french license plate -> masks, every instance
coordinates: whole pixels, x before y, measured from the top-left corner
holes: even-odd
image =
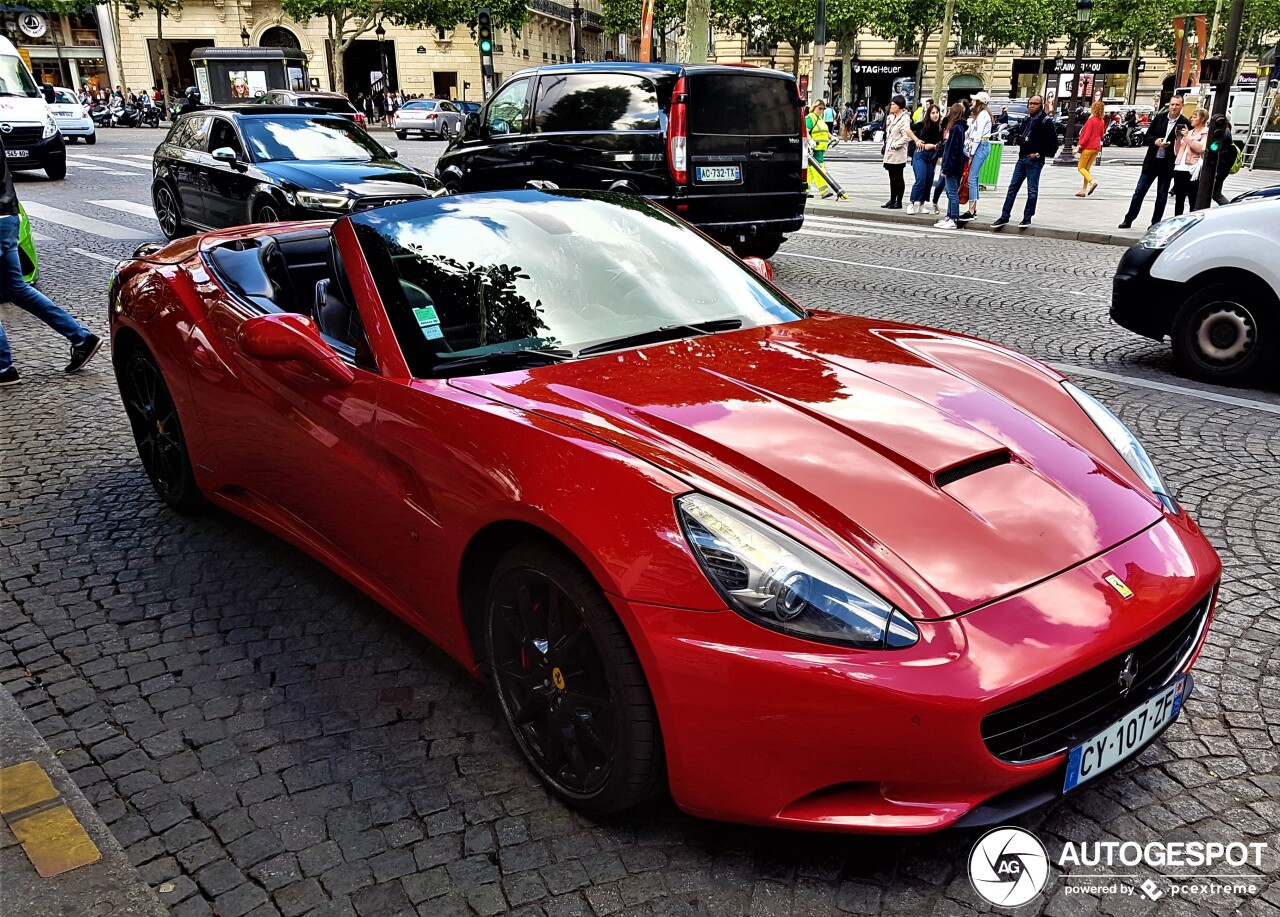
[[[697,167],[696,174],[697,182],[741,182],[741,170],[739,166],[717,166],[715,167]]]
[[[29,151],[24,149],[6,149],[5,152],[6,158],[27,158],[29,155]]]
[[[1191,692],[1191,676],[1185,675],[1109,727],[1070,751],[1063,791],[1068,791],[1126,760],[1177,716],[1185,699]]]

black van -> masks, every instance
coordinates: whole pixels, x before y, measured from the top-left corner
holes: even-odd
[[[772,256],[783,242],[783,234],[801,228],[806,198],[800,101],[794,76],[773,70],[731,66],[609,62],[550,66],[518,72],[498,89],[480,112],[468,116],[464,130],[439,159],[435,174],[453,193],[521,188],[532,180],[545,180],[565,189],[622,190],[642,194],[677,214],[742,255]]]

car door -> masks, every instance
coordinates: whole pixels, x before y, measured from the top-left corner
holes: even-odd
[[[459,110],[449,101],[441,101],[438,106],[440,115],[448,126],[448,132],[451,134],[457,134],[461,132],[462,128],[462,116]]]
[[[379,393],[385,381],[371,352],[358,305],[349,336],[321,338],[353,373],[349,384],[337,383],[298,360],[262,360],[247,354],[239,334],[247,321],[273,312],[224,293],[205,299],[206,319],[190,334],[189,347],[195,371],[191,376],[192,394],[201,405],[201,422],[214,445],[220,488],[271,522],[303,538],[364,578],[381,599],[388,595],[378,559],[381,521],[400,501],[388,493],[388,479],[374,435]]]
[[[526,116],[532,79],[526,77],[511,81],[500,89],[480,113],[480,137],[474,144],[464,164],[463,184],[465,191],[520,189],[530,176],[530,165],[527,154],[527,147],[530,140]]]
[[[205,202],[205,209],[208,225],[218,228],[241,225],[249,220],[250,199],[257,182],[257,171],[248,160],[244,144],[232,119],[224,115],[213,116],[207,142],[209,161],[207,165],[209,194]],[[212,154],[221,149],[230,149],[238,156],[235,165],[216,160]]]
[[[202,225],[208,225],[204,190],[208,177],[203,168],[204,151],[212,119],[208,114],[191,114],[186,116],[174,130],[166,150],[172,180],[180,205],[184,220]]]

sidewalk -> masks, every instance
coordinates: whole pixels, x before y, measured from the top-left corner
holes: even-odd
[[[1018,228],[1026,195],[1025,185],[1014,206],[1011,223],[998,232],[1126,246],[1137,242],[1148,227],[1155,199],[1154,187],[1147,195],[1142,212],[1130,231],[1117,228],[1126,212],[1140,171],[1141,150],[1103,150],[1103,162],[1091,171],[1099,187],[1089,198],[1075,198],[1083,181],[1074,167],[1048,165],[1043,169],[1036,215],[1032,227]],[[880,209],[888,196],[888,177],[880,162],[860,158],[855,161],[828,159],[828,172],[850,197],[849,202],[810,200],[806,211],[810,214],[879,220],[885,222],[932,226],[939,217],[932,214],[913,216],[902,210]],[[978,210],[979,217],[964,230],[987,232],[1000,211],[1016,159],[1015,151],[1006,148],[996,189],[982,189]],[[1280,172],[1260,170],[1227,177],[1223,192],[1229,199],[1247,190],[1280,183]],[[840,144],[842,155],[850,145],[852,154],[861,156],[869,144]],[[1165,218],[1173,216],[1173,200],[1171,196],[1165,208]],[[909,198],[912,178],[909,166],[906,177]],[[946,194],[938,202],[945,215]]]
[[[125,853],[44,740],[25,716],[7,689],[0,687],[0,768],[32,761],[39,765],[101,855],[101,859],[48,878],[41,878],[5,819],[0,819],[0,872],[4,883],[0,894],[0,913],[7,917],[65,917],[69,915],[92,915],[96,917],[165,917],[167,910],[131,863]],[[37,839],[46,854],[59,858],[70,852],[71,839],[54,828],[42,828]],[[11,776],[7,793],[0,793],[6,799],[21,791]]]

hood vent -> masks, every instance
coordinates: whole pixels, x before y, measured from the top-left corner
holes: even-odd
[[[936,473],[934,477],[936,485],[940,488],[944,488],[964,478],[992,468],[1011,463],[1011,457],[1008,451],[1002,451],[974,459]]]

